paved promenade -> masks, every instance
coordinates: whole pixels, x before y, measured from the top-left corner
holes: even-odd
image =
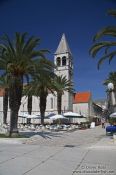
[[[93,129],[82,130],[78,130],[73,132],[39,132],[34,134],[31,138],[27,139],[0,139],[0,175],[105,175],[116,175],[116,143],[114,143],[111,136],[105,136],[105,130],[99,126]]]

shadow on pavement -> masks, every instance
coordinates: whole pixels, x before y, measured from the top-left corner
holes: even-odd
[[[20,134],[25,136],[29,138],[35,136],[33,137],[38,137],[39,136],[45,139],[52,139],[52,137],[60,137],[64,134],[60,133],[53,132],[39,131],[41,132],[37,131],[39,132],[31,131],[25,131],[27,132],[24,131],[22,132],[20,132]]]

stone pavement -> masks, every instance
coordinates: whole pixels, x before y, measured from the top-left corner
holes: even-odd
[[[105,136],[105,130],[99,126],[93,129],[82,130],[78,130],[73,132],[52,132],[32,133],[32,137],[28,139],[0,139],[0,175],[105,175],[103,174],[110,175],[116,175],[116,145],[113,141],[112,136]]]

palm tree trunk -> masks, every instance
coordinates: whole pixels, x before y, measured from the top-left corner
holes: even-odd
[[[8,104],[8,88],[5,88],[5,90],[3,98],[3,124],[7,124],[7,118]]]
[[[31,115],[32,109],[32,96],[29,96],[28,94],[28,102],[27,106],[28,110],[28,114]],[[31,123],[31,119],[29,117],[27,120],[27,124],[30,124]]]
[[[47,95],[43,93],[40,95],[40,110],[41,120],[41,124],[44,125],[44,120],[46,107],[46,101]]]
[[[17,124],[18,122],[18,113],[21,103],[22,92],[23,86],[21,77],[17,77],[13,76],[10,78],[12,78],[11,82],[12,82],[9,89],[9,104],[11,112],[10,113],[10,126],[9,135],[12,136],[14,132],[16,135],[18,132]]]
[[[18,129],[17,125],[18,121],[18,112],[13,110],[11,110],[10,115],[10,125],[9,136],[11,137],[13,135],[17,135],[18,133]]]
[[[58,114],[61,114],[61,110],[62,102],[62,95],[59,93],[57,93],[57,108]]]

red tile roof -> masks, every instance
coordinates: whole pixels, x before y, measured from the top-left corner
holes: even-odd
[[[74,99],[73,103],[88,103],[91,97],[91,93],[89,92],[79,92],[74,95]]]

